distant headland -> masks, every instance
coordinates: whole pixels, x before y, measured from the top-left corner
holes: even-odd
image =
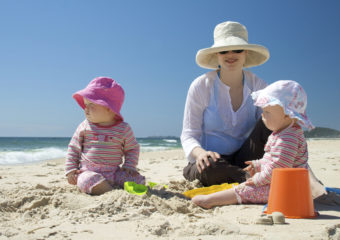
[[[308,132],[309,131],[305,131],[304,134],[306,138],[340,138],[340,131],[334,129],[321,127],[316,127],[316,128]]]

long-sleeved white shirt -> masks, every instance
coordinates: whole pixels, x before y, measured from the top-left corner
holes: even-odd
[[[248,137],[261,113],[262,110],[253,105],[253,101],[250,95],[252,92],[262,89],[266,86],[265,82],[249,71],[244,71],[244,79],[243,98],[242,105],[235,113],[232,107],[229,91],[230,88],[219,79],[216,71],[211,71],[196,78],[192,83],[189,89],[184,112],[183,127],[181,137],[181,142],[186,155],[190,162],[196,162],[191,155],[192,150],[196,147],[201,147],[209,151],[213,151],[226,155],[231,154],[238,150],[247,137]]]

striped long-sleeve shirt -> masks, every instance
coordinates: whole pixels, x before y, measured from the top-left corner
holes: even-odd
[[[307,168],[308,152],[307,148],[307,144],[304,137],[303,131],[299,125],[296,124],[281,131],[272,133],[269,137],[267,142],[265,146],[265,153],[262,159],[252,161],[256,173],[253,177],[253,180],[256,186],[270,184],[272,175],[273,168]]]
[[[86,120],[84,120],[77,128],[68,146],[68,150],[65,169],[66,174],[74,170],[79,169],[81,163],[87,163],[94,164],[98,166],[109,167],[113,167],[118,166],[123,163],[123,168],[135,169],[138,163],[139,151],[140,147],[128,123],[122,122],[112,126],[105,127],[94,124]],[[122,162],[124,157],[124,163]]]

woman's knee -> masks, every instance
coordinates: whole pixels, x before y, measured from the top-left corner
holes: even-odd
[[[209,167],[204,170],[201,174],[200,181],[201,181],[203,185],[208,186],[217,184],[228,183],[232,183],[236,182],[240,183],[245,181],[246,180],[245,176],[245,172],[240,168],[237,166],[232,165],[229,163],[225,161],[221,161],[213,164]]]

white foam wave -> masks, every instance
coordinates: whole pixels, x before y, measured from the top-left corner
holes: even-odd
[[[62,158],[66,156],[67,150],[62,149],[58,148],[44,148],[42,149],[38,149],[31,151],[18,151],[0,152],[0,164],[18,164],[34,162],[47,160],[59,158]]]
[[[163,141],[170,143],[177,143],[177,140],[173,139],[163,139]]]
[[[152,144],[150,143],[139,143],[141,147],[142,146],[150,146]]]
[[[6,151],[0,152],[0,165],[22,164],[48,160],[67,157],[66,156],[67,152],[67,149],[55,148],[41,148],[43,149],[39,149],[28,151]],[[173,149],[173,147],[161,146],[143,146],[142,144],[141,148],[141,152],[145,152],[162,151],[166,150]]]
[[[149,147],[145,147],[141,146],[141,152],[147,152],[158,151],[162,151],[166,150],[173,149],[172,147],[159,146]]]

